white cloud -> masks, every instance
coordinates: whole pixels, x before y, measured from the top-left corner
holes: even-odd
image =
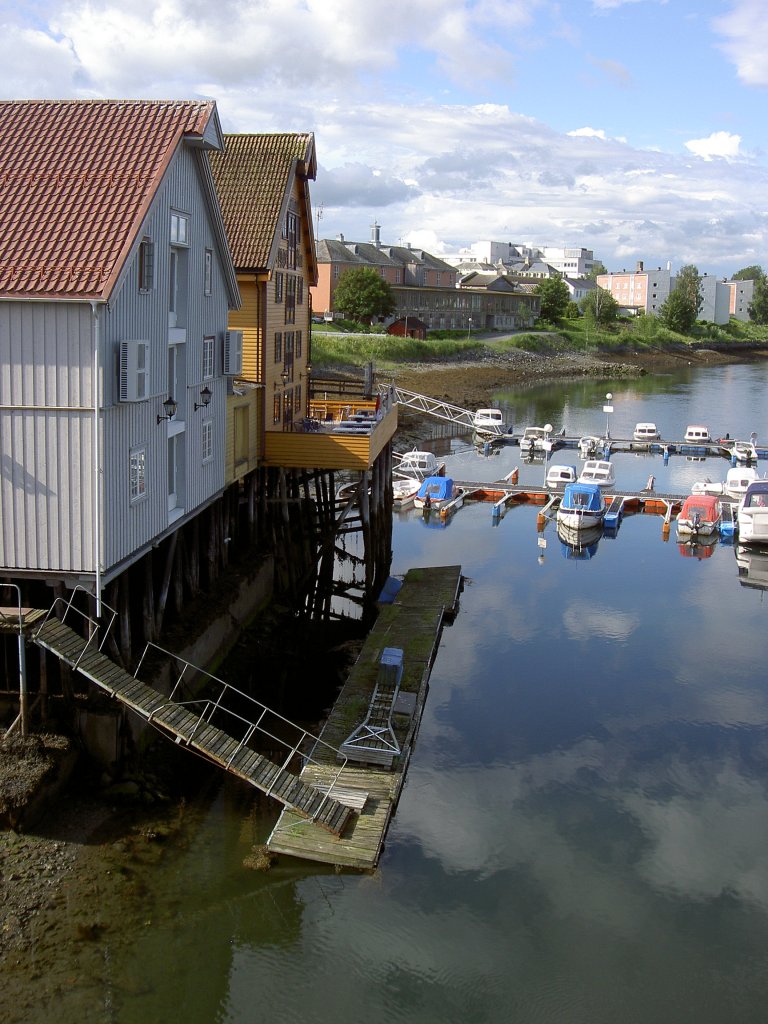
[[[590,127],[583,127],[568,132],[567,134],[572,137],[583,137],[598,138],[604,140],[606,139],[606,135],[604,129],[594,129]]]
[[[705,138],[689,140],[684,145],[692,152],[705,160],[710,160],[716,157],[732,159],[740,156],[741,137],[724,131],[718,131]]]
[[[713,20],[713,28],[727,39],[721,45],[721,49],[735,64],[739,78],[746,84],[752,86],[768,86],[768,21],[765,16],[765,6],[763,0],[735,0],[728,14]]]

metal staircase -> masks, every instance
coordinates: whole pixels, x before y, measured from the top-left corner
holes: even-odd
[[[334,785],[347,761],[340,752],[243,692],[156,645],[148,644],[133,675],[123,670],[101,651],[115,614],[104,630],[72,605],[72,598],[67,602],[58,599],[30,638],[156,727],[199,754],[339,837],[354,813],[353,808],[334,796]],[[324,791],[302,782],[291,766],[303,767],[316,760],[315,754],[323,754],[322,761],[340,761],[334,782]],[[151,661],[155,667],[166,658],[180,667],[169,697],[138,677]],[[89,635],[86,639],[65,623],[74,613],[86,619]],[[279,761],[261,754],[249,744],[266,741],[271,751],[280,750]],[[206,696],[191,696],[186,679],[194,675]]]

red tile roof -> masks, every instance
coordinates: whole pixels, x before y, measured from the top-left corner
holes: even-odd
[[[273,134],[226,134],[224,151],[211,153],[210,161],[225,223],[227,235],[235,267],[242,270],[258,270],[269,268],[274,241],[280,237],[281,215],[295,172],[308,178],[315,178],[314,136],[310,133],[277,133]]]
[[[187,101],[12,101],[0,102],[0,297],[82,299],[105,299],[110,294],[173,152],[184,135],[202,138],[215,111],[215,103]]]

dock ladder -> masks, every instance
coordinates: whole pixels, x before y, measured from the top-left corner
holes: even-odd
[[[329,745],[242,691],[154,644],[147,644],[133,676],[108,658],[102,649],[116,614],[112,609],[105,628],[74,606],[75,591],[67,602],[59,597],[30,638],[181,745],[187,747],[339,837],[353,814],[353,807],[335,798],[333,781],[325,792],[303,782],[293,770],[314,761],[318,747],[327,748],[341,760],[336,781],[346,765],[346,758]],[[139,678],[140,672],[155,676],[167,658],[179,669],[168,696]],[[77,615],[83,618],[88,637],[83,637],[65,622]],[[264,756],[252,744],[266,741],[271,751],[280,750],[279,760]],[[189,685],[193,680],[199,695],[194,695]]]

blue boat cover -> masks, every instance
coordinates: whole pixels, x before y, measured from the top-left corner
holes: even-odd
[[[563,497],[561,501],[560,508],[564,511],[579,509],[584,512],[601,512],[605,507],[602,493],[598,484],[574,482],[566,484]]]
[[[429,496],[431,501],[445,501],[450,499],[453,494],[453,478],[438,476],[432,476],[426,478],[422,483],[417,494],[418,498],[423,499]]]

